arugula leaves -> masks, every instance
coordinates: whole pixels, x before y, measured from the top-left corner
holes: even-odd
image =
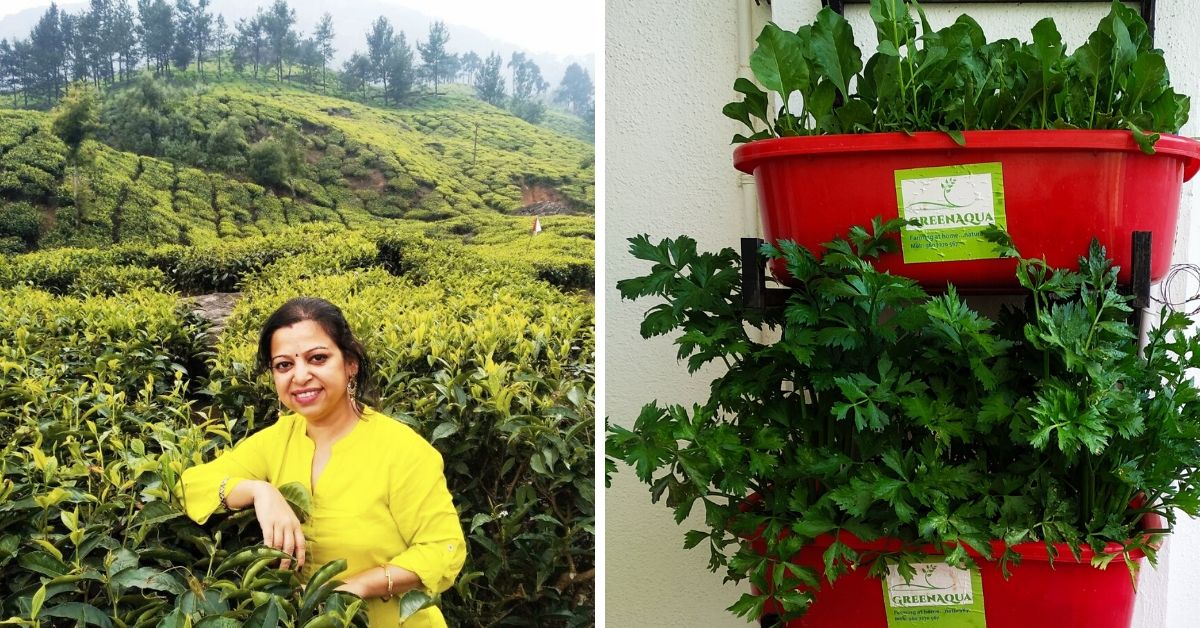
[[[1007,567],[1013,556],[1007,545],[1035,541],[1067,544],[1076,556],[1084,545],[1101,553],[1110,541],[1153,552],[1139,520],[1145,512],[1165,516],[1169,532],[1177,511],[1200,516],[1200,391],[1186,373],[1200,367],[1200,338],[1187,336],[1191,319],[1164,311],[1143,352],[1106,250],[1094,243],[1074,270],[1054,269],[1037,259],[1018,259],[1018,281],[1030,292],[1026,305],[1006,308],[993,320],[973,310],[953,289],[929,296],[913,280],[876,271],[870,261],[895,248],[900,221],[855,228],[817,254],[784,240],[761,250],[765,257],[782,259],[800,283],[781,307],[758,310],[742,306],[738,254],[700,252],[687,236],[654,244],[646,235],[631,239],[631,254],[652,265],[647,275],[617,282],[623,298],[660,300],[645,314],[644,337],[671,334],[692,373],[710,362],[726,367],[711,380],[709,399],[689,407],[648,402],[630,428],[608,425],[607,454],[610,473],[623,462],[682,520],[700,509],[707,528],[685,533],[686,546],[710,549],[710,569],[724,569],[731,580],[750,579],[761,592],[777,591],[773,599],[788,618],[801,615],[818,577],[831,581],[850,567],[865,566],[880,575],[889,562],[905,569],[917,558],[916,546],[932,544],[953,564],[972,563],[967,546]],[[843,542],[828,547],[822,574],[795,564],[795,553],[819,535],[898,538],[902,551],[881,556],[860,556]],[[740,615],[754,615],[772,594],[745,595],[730,610]],[[990,236],[1003,252],[1016,256],[1011,240],[995,229]],[[992,540],[1003,540],[1005,551],[992,555]]]
[[[944,29],[933,30],[916,0],[871,0],[870,15],[876,29],[876,49],[864,64],[849,22],[827,7],[818,12],[815,22],[791,33],[769,23],[763,30],[749,63],[757,83],[778,95],[779,111],[769,111],[767,93],[743,77],[733,87],[744,99],[724,105],[723,114],[750,127],[750,135],[736,134],[734,144],[773,137],[838,133],[941,130],[962,142],[962,131],[988,129],[1128,129],[1144,151],[1151,154],[1159,132],[1176,133],[1188,120],[1190,99],[1173,91],[1162,50],[1152,49],[1147,27],[1139,14],[1117,0],[1085,43],[1068,55],[1053,19],[1042,19],[1032,28],[1032,43],[1010,39],[988,42],[982,28],[966,14]],[[909,11],[910,3],[921,17],[921,35]],[[800,112],[791,109],[799,93]]]

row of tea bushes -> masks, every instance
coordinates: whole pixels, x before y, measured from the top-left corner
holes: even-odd
[[[235,290],[244,277],[281,258],[308,252],[322,252],[355,258],[360,265],[373,264],[377,253],[374,245],[358,234],[330,225],[313,225],[271,235],[224,241],[205,246],[166,245],[149,249],[130,245],[100,249],[54,249],[0,259],[0,288],[24,283],[58,294],[89,291],[79,288],[97,280],[92,276],[99,269],[111,267],[133,267],[160,271],[164,281],[154,287],[170,288],[189,293]],[[149,286],[149,275],[124,272],[143,278],[141,282]]]
[[[588,238],[544,232],[535,237],[513,225],[523,219],[503,219],[508,222],[483,236],[455,234],[446,227],[416,222],[399,223],[388,230],[348,231],[336,225],[310,225],[264,236],[226,240],[202,246],[167,245],[150,248],[129,245],[100,249],[63,248],[0,258],[0,288],[26,284],[58,294],[110,293],[142,286],[190,293],[235,291],[246,277],[281,259],[302,254],[331,257],[342,270],[381,265],[397,274],[413,271],[418,277],[436,276],[451,258],[459,264],[503,267],[566,289],[592,290],[594,281],[594,242]]]
[[[437,277],[441,269],[449,265],[473,272],[485,272],[500,268],[568,290],[594,291],[595,278],[595,243],[591,238],[546,231],[532,236],[524,218],[497,217],[498,224],[473,225],[451,221],[407,229],[371,230],[369,236],[379,249],[379,262],[395,274],[408,276],[419,282]],[[579,218],[562,216],[554,219],[564,221],[563,230],[569,234],[577,231],[570,221]]]
[[[22,625],[158,626],[248,626],[303,625],[310,621],[331,625],[365,625],[350,597],[300,589],[294,573],[269,567],[274,551],[257,547],[253,513],[248,511],[204,528],[184,517],[173,488],[181,471],[214,445],[229,443],[229,426],[205,420],[194,390],[205,367],[206,349],[197,342],[205,326],[178,309],[174,296],[140,289],[113,297],[58,296],[26,287],[0,291],[0,426],[4,444],[0,452],[0,616]]]

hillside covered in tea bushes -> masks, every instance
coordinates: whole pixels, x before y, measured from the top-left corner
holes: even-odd
[[[199,83],[181,72],[170,84],[147,74],[92,95],[96,123],[75,158],[51,127],[59,111],[0,110],[0,250],[19,252],[66,246],[197,244],[270,233],[306,223],[334,223],[349,228],[385,226],[398,219],[438,222],[452,219],[483,220],[506,216],[563,215],[576,233],[593,221],[595,198],[594,146],[569,136],[571,120],[548,116],[547,126],[535,126],[469,95],[466,86],[450,86],[449,94],[416,96],[402,107],[373,107],[284,84],[233,76],[223,81]]]
[[[289,298],[302,294],[319,295],[339,304],[372,356],[381,393],[379,409],[418,430],[440,450],[469,544],[469,559],[457,584],[439,600],[451,626],[585,626],[594,623],[594,320],[591,296],[576,289],[591,282],[591,260],[582,261],[578,245],[591,231],[582,223],[531,237],[495,211],[490,219],[453,218],[439,223],[401,221],[349,231],[340,223],[274,227],[269,235],[154,246],[127,243],[101,248],[64,248],[0,257],[0,617],[25,625],[154,626],[364,626],[360,600],[322,587],[301,588],[295,572],[276,569],[278,554],[264,547],[252,511],[219,516],[202,527],[187,520],[174,488],[182,470],[206,460],[275,419],[278,405],[268,376],[253,372],[254,342],[265,316]],[[239,289],[232,315],[219,333],[191,311],[183,294]],[[297,512],[304,513],[311,496],[296,484],[284,489]],[[410,594],[402,607],[410,610],[425,601]]]

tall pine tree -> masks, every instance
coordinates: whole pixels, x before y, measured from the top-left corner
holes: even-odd
[[[367,36],[367,56],[370,61],[372,69],[372,80],[378,80],[382,82],[385,106],[389,95],[387,66],[395,45],[395,31],[386,17],[380,16],[372,24]]]
[[[289,59],[292,50],[298,42],[294,27],[296,20],[295,11],[290,8],[286,0],[275,0],[264,15],[263,29],[271,56],[271,60],[277,71],[277,80],[282,82],[285,62]]]
[[[478,96],[482,100],[498,107],[503,105],[506,95],[504,78],[501,71],[503,61],[499,54],[492,52],[483,62],[474,82]]]
[[[156,75],[168,72],[174,43],[175,16],[173,7],[164,0],[138,0],[139,30],[143,51],[147,59],[147,64],[152,66]]]
[[[423,63],[423,67],[427,77],[432,80],[434,87],[434,95],[438,95],[439,80],[446,75],[451,65],[451,54],[445,49],[449,39],[449,34],[444,22],[439,20],[430,24],[428,40],[424,43],[418,43],[418,47]]]
[[[313,38],[322,60],[322,77],[321,82],[323,93],[326,89],[326,72],[327,64],[331,61],[336,50],[333,46],[334,32],[332,19],[332,15],[326,11],[322,16],[316,27]]]

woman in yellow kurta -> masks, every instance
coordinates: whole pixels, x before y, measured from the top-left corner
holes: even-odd
[[[221,506],[232,509],[254,506],[265,544],[296,556],[297,564],[315,566],[340,558],[348,561],[341,588],[367,600],[371,627],[400,626],[397,596],[418,587],[434,594],[450,587],[465,559],[465,544],[459,519],[446,486],[441,455],[411,428],[356,402],[357,394],[369,386],[370,364],[362,346],[353,336],[340,310],[324,300],[298,297],[283,305],[267,321],[259,338],[258,359],[260,367],[271,371],[280,401],[292,411],[211,462],[184,471],[182,482],[187,514],[201,524]],[[276,487],[295,481],[309,487],[313,500],[311,517],[301,524]],[[404,621],[404,628],[445,627],[445,622],[438,608],[427,608]]]

